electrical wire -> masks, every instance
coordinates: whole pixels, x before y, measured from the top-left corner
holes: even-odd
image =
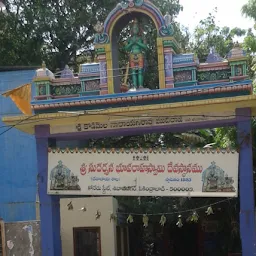
[[[40,118],[36,120],[28,122],[24,122],[20,123],[20,121],[14,125],[8,125],[0,126],[0,129],[14,126],[19,126],[19,124],[23,125],[26,124],[30,124],[37,123],[42,121],[46,121],[62,119],[71,118],[78,118],[82,116],[88,115],[89,116],[100,115],[110,117],[114,117],[137,118],[144,118],[141,116],[131,115],[107,114],[109,113],[107,113],[96,114],[90,113],[84,113],[86,114],[82,114],[70,116],[53,117],[45,118]],[[158,118],[183,117],[201,117],[218,118],[223,117],[221,118],[242,117],[249,118],[253,118],[256,116],[240,115],[226,115],[216,116],[212,115],[194,114],[195,115],[189,114],[191,115],[176,115],[162,116],[156,115],[158,116],[148,115],[144,117],[145,118],[155,118],[160,117]],[[34,115],[34,116],[30,116],[31,118],[35,116],[37,115]],[[25,121],[28,119],[22,119]]]
[[[230,198],[222,200],[217,202],[202,206],[187,210],[176,211],[172,212],[152,213],[148,213],[145,215],[150,216],[169,215],[180,214],[191,212],[195,212],[208,207],[212,206],[229,201],[233,199],[238,199],[236,197]],[[139,213],[117,212],[119,214],[128,215],[141,216],[142,216],[146,213]]]
[[[1,133],[0,132],[0,136],[11,130],[11,129],[20,124],[24,121],[31,119],[33,116],[29,116],[25,119],[21,120],[15,124],[10,126],[9,128]]]
[[[172,97],[170,98],[176,98],[181,97],[192,96],[197,95],[198,92],[201,92],[208,91],[210,89],[220,89],[228,85],[232,85],[238,83],[236,82],[227,82],[229,83],[225,83],[221,85],[218,85],[220,84],[211,87],[205,88],[203,88],[197,91],[197,92],[193,92],[183,95],[175,95]],[[122,94],[125,95],[121,97],[124,97],[130,95],[128,94]],[[152,92],[156,92],[158,89],[154,90],[150,91]],[[189,90],[193,90],[193,88],[189,88]],[[56,113],[54,112],[47,112],[50,113]],[[1,113],[2,116],[5,113]],[[96,97],[100,95],[95,95]],[[40,103],[40,100],[37,102]],[[66,98],[67,100],[70,98]],[[12,113],[10,114],[14,114],[16,113]],[[79,100],[78,98],[77,100]]]
[[[146,68],[155,68],[150,70],[161,71],[165,71],[169,69],[164,67],[160,69],[159,67],[166,64],[165,63],[165,62],[162,63],[158,63],[157,65],[153,64],[151,65],[147,65]],[[121,75],[116,75],[104,77],[91,78],[86,80],[87,81],[93,81],[101,79],[112,78],[122,77],[125,75],[123,74],[119,74]],[[113,68],[109,69],[99,70],[99,73],[102,72],[115,71],[126,70],[126,67],[122,68]],[[79,77],[77,76],[82,73],[74,73],[74,75],[78,75],[74,77],[71,79],[75,79]],[[12,77],[16,76],[20,78],[20,74],[13,74]],[[4,80],[4,82],[12,82],[15,80]],[[128,76],[131,76],[133,74],[128,74]],[[174,72],[175,71],[175,67],[173,67]],[[58,72],[57,74],[59,74]]]
[[[198,211],[202,209],[206,209],[209,207],[210,207],[223,203],[236,199],[239,199],[236,197],[230,197],[232,198],[227,198],[213,203],[190,209],[177,211],[169,212],[150,213],[147,213],[147,216],[154,216],[169,215],[173,215],[194,212]],[[41,207],[42,206],[46,206],[55,205],[59,206],[61,204],[59,203],[42,203],[39,201],[32,201],[30,202],[14,202],[0,203],[0,205],[6,205],[25,204],[35,204],[39,203]],[[120,215],[127,215],[138,216],[142,216],[146,213],[125,212],[117,211],[116,213]],[[70,198],[71,204],[72,202],[72,198]],[[95,197],[93,196],[86,196],[89,197]],[[79,210],[82,208],[78,209]]]
[[[22,124],[26,124],[35,123],[39,122],[43,120],[59,119],[68,118],[72,118],[72,116],[66,116],[62,117],[44,118],[41,119],[29,122],[22,122],[27,120],[28,119],[23,119],[23,120],[15,124],[14,126],[16,126],[22,123]],[[212,87],[206,88],[201,89],[200,92],[208,91],[210,89],[217,89],[225,87],[227,85],[231,85],[236,83],[237,82],[229,83],[231,82],[221,85],[217,85]],[[180,97],[197,95],[198,91],[197,92],[193,92],[185,95],[176,95],[171,98],[176,98]],[[118,115],[111,115],[102,113],[101,115],[108,115],[109,117],[112,116],[114,117]],[[76,117],[84,115],[88,115],[88,113],[84,113],[86,114],[76,115],[73,116]],[[94,114],[90,113],[90,115],[99,115],[100,112],[98,112]],[[198,116],[211,117],[215,117],[217,116],[212,116],[200,115]],[[254,116],[244,116],[242,117],[254,118]],[[10,127],[8,125],[6,126],[0,126],[0,128]],[[35,116],[36,115],[31,115],[29,119]],[[129,116],[120,115],[118,116],[128,117],[129,117]],[[112,109],[114,108],[106,108],[108,109],[103,109],[105,110]],[[161,116],[164,117],[172,117],[170,116]],[[53,113],[57,113],[55,112],[50,112],[49,114]],[[191,117],[197,115],[190,115]],[[228,117],[233,117],[231,116],[225,116]],[[141,116],[137,116],[138,117],[142,118],[141,117]],[[130,116],[131,117],[135,117],[135,116]],[[238,115],[233,115],[236,116]],[[152,116],[155,117],[157,116]],[[13,126],[12,124],[11,127]],[[39,100],[38,102],[40,102]],[[190,89],[191,91],[191,88]]]

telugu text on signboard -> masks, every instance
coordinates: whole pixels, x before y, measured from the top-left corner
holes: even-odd
[[[234,112],[225,112],[223,113],[203,113],[199,115],[170,116],[150,117],[129,118],[125,118],[113,120],[109,120],[105,122],[97,122],[77,123],[73,125],[60,126],[60,125],[55,126],[51,126],[51,134],[70,132],[96,131],[103,130],[122,129],[143,127],[162,126],[190,123],[209,121],[217,120],[232,119],[234,118],[235,114]]]
[[[197,152],[192,153],[176,152],[143,152],[145,153],[124,151],[124,152],[103,151],[77,152],[72,153],[49,151],[48,176],[48,194],[54,194],[79,195],[111,195],[134,196],[174,196],[209,197],[226,197],[237,196],[238,178],[238,152],[205,153]]]

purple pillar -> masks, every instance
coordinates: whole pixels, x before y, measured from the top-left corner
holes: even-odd
[[[99,62],[100,74],[100,95],[103,95],[108,94],[108,86],[107,71],[107,67],[106,56],[104,55],[100,55],[98,58]]]
[[[242,246],[242,256],[251,256],[256,255],[255,238],[256,240],[255,231],[255,217],[254,213],[255,209],[254,192],[253,165],[252,143],[251,122],[251,111],[248,107],[244,109],[238,109],[236,113],[238,117],[237,129],[239,148],[240,146],[239,163],[239,170],[240,192],[239,190],[240,198],[240,231]]]
[[[168,88],[173,88],[174,86],[173,69],[173,53],[171,48],[164,48],[164,57],[165,75],[165,87]]]
[[[37,151],[38,175],[38,183],[40,206],[41,232],[41,246],[42,256],[61,256],[62,254],[61,248],[60,227],[60,205],[59,196],[51,196],[47,194],[48,167],[48,144],[49,126],[37,126],[35,130],[36,141]]]

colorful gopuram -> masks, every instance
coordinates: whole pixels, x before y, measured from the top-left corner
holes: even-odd
[[[252,81],[248,78],[247,55],[237,44],[226,56],[219,56],[215,49],[211,49],[205,63],[200,63],[194,53],[180,53],[179,43],[175,38],[175,33],[169,14],[164,15],[149,0],[126,0],[118,4],[107,16],[104,23],[98,22],[95,26],[96,31],[94,45],[96,56],[95,61],[86,63],[80,65],[79,73],[75,74],[67,65],[58,77],[46,67],[45,63],[36,72],[32,86],[36,86],[36,96],[31,100],[30,104],[33,114],[8,117],[3,118],[4,122],[26,133],[35,135],[37,143],[39,193],[41,205],[40,209],[41,223],[42,256],[61,256],[60,221],[59,201],[62,194],[51,195],[47,192],[48,184],[48,151],[49,141],[68,140],[87,140],[93,138],[134,135],[156,132],[180,132],[194,129],[211,128],[226,126],[236,126],[238,131],[239,155],[240,231],[241,235],[243,255],[250,256],[255,254],[254,186],[253,180],[251,118],[256,114],[256,97],[253,93]],[[142,19],[150,19],[155,26],[157,33],[156,43],[158,84],[151,84],[145,81],[148,46],[141,32],[140,23]],[[120,49],[118,42],[118,36],[126,26],[130,29],[125,45]],[[119,61],[120,50],[126,54],[126,66],[121,66]]]

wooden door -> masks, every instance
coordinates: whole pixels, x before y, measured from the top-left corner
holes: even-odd
[[[101,256],[101,247],[100,232],[100,228],[98,227],[80,227],[78,228],[73,228],[74,248],[74,256]]]

